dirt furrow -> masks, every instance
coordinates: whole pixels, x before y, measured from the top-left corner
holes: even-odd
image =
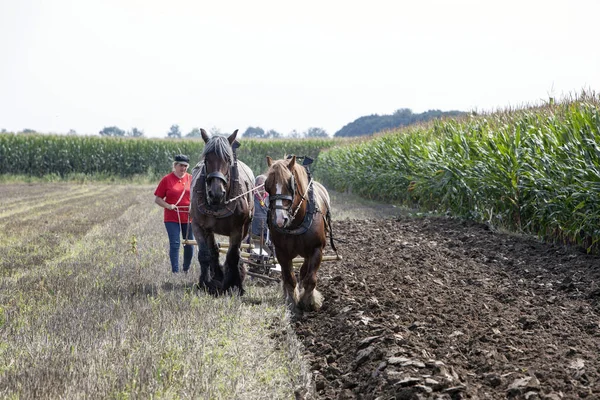
[[[530,238],[493,232],[485,226],[444,218],[419,218],[400,217],[394,220],[337,221],[334,226],[338,237],[347,243],[340,245],[345,261],[325,264],[321,268],[319,286],[327,299],[320,313],[307,313],[296,322],[296,330],[307,348],[320,398],[360,398],[364,399],[413,398],[477,398],[494,399],[517,398],[599,398],[600,392],[600,258],[560,246],[540,243]]]

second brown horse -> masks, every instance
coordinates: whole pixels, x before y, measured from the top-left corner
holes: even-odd
[[[296,311],[297,307],[307,310],[319,310],[323,301],[322,295],[316,290],[318,273],[326,243],[326,234],[330,220],[330,198],[325,188],[319,183],[311,179],[305,167],[297,163],[296,155],[285,159],[275,161],[267,157],[268,170],[264,188],[269,194],[270,205],[268,222],[271,240],[274,246],[276,258],[281,266],[284,295],[289,305]],[[299,286],[294,272],[293,259],[298,256],[304,257],[304,261],[299,273]]]

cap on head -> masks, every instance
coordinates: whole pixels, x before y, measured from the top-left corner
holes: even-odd
[[[179,154],[174,157],[174,162],[180,164],[184,164],[189,166],[189,157],[185,155],[181,154]]]
[[[255,185],[258,185],[264,183],[265,179],[266,181],[266,176],[264,175],[257,175],[255,179]]]

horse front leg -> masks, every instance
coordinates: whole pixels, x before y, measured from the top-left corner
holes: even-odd
[[[198,258],[200,265],[199,287],[208,291],[209,293],[216,294],[220,288],[220,281],[222,278],[222,272],[219,265],[219,255],[217,246],[214,238],[214,234],[198,229],[198,234],[194,228],[198,247]]]
[[[192,228],[193,232],[198,248],[198,255],[197,255],[200,266],[200,273],[198,287],[202,288],[206,287],[206,283],[210,280],[208,273],[210,265],[210,253],[207,246],[206,233],[204,229],[200,228],[198,224],[192,224]]]
[[[207,247],[209,251],[210,259],[210,274],[211,284],[218,292],[222,287],[223,275],[223,271],[219,261],[220,254],[219,253],[219,248],[216,241],[214,233],[211,232],[206,238],[207,240]]]
[[[323,249],[317,246],[313,251],[304,261],[302,269],[305,273],[301,275],[301,285],[299,305],[304,309],[313,311],[317,311],[322,307],[323,298],[320,292],[316,290],[317,278],[317,273],[322,261]]]
[[[299,298],[299,294],[297,286],[297,282],[294,271],[292,257],[288,257],[287,255],[281,255],[284,251],[278,251],[276,246],[275,251],[277,260],[281,267],[281,271],[283,291],[286,304],[294,313],[297,313],[297,307]]]
[[[240,295],[244,294],[243,282],[245,278],[246,272],[244,264],[241,262],[240,249],[242,238],[242,231],[231,235],[229,238],[229,248],[226,256],[225,267],[225,275],[223,285],[223,290],[225,291],[231,288],[237,288]]]

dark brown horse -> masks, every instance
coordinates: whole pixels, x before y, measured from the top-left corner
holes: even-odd
[[[325,188],[321,184],[310,179],[306,168],[298,164],[295,155],[287,159],[274,161],[267,156],[268,170],[264,188],[269,194],[270,209],[268,221],[272,243],[274,244],[276,258],[281,266],[284,294],[287,302],[295,309],[318,310],[322,304],[322,295],[316,290],[318,270],[320,266],[326,241],[326,234],[330,220],[330,198]],[[299,256],[305,258],[299,273],[300,288],[298,287],[293,267],[293,258]]]
[[[244,265],[240,261],[240,246],[243,238],[247,235],[254,209],[253,191],[254,185],[254,176],[250,168],[236,158],[235,150],[237,130],[228,137],[218,136],[209,137],[204,129],[201,129],[202,138],[206,142],[200,161],[192,171],[192,185],[190,211],[192,228],[198,244],[198,257],[201,268],[199,286],[213,294],[237,288],[240,294],[244,294],[243,283],[246,274]],[[229,236],[229,247],[223,267],[219,265],[219,253],[214,234]]]

